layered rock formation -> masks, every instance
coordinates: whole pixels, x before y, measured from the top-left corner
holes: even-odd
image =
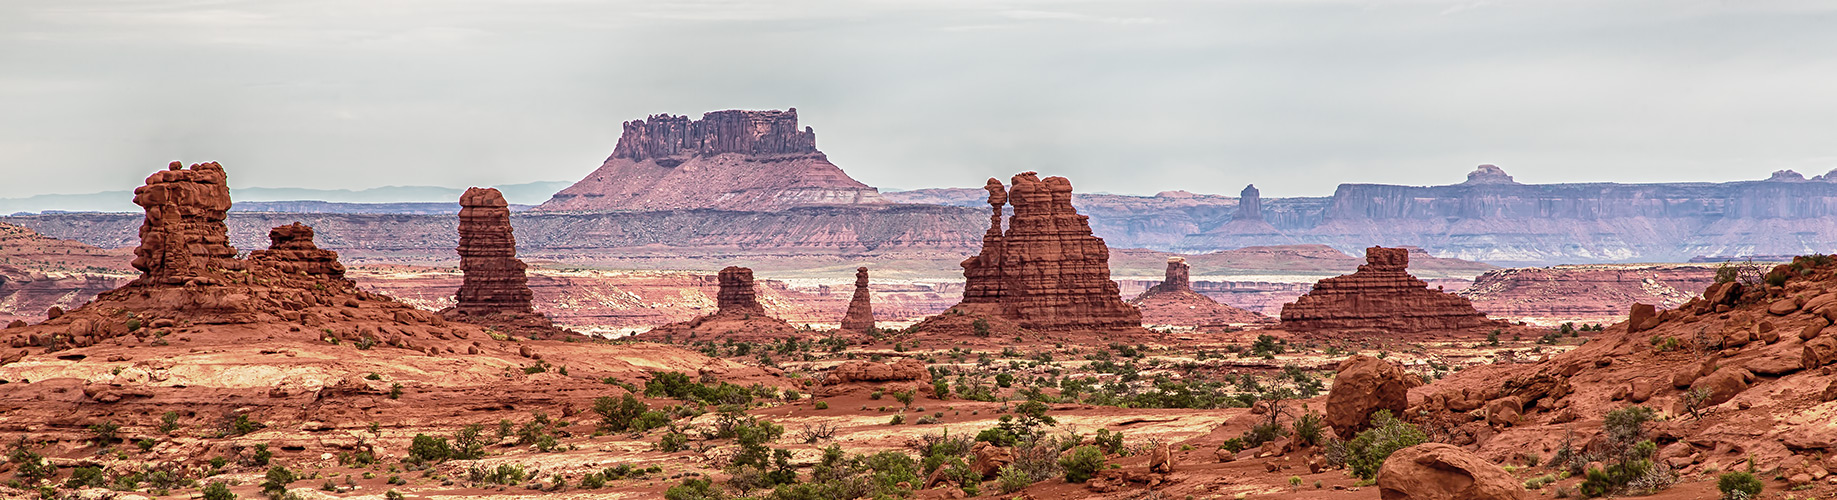
[[[188,168],[175,161],[165,170],[149,176],[145,185],[136,189],[134,203],[144,208],[145,213],[139,233],[140,245],[136,249],[132,265],[143,272],[142,281],[163,284],[177,284],[203,277],[212,269],[240,269],[243,263],[235,258],[237,250],[229,245],[227,228],[224,223],[231,202],[226,175],[221,165],[214,162],[195,164]]]
[[[465,279],[458,292],[454,311],[466,315],[523,314],[532,312],[530,290],[527,283],[526,265],[516,257],[516,243],[509,220],[508,205],[497,189],[473,187],[467,190],[461,197],[458,252]]]
[[[296,222],[290,225],[274,227],[269,234],[271,243],[268,249],[251,251],[249,259],[288,273],[303,273],[337,279],[344,279],[345,267],[339,262],[337,252],[319,249],[314,242],[314,230],[310,227]]]
[[[764,308],[758,303],[752,270],[744,267],[730,266],[718,272],[719,290],[717,297],[718,313],[731,315],[741,314],[764,315]]]
[[[861,331],[866,332],[875,330],[875,325],[871,302],[869,286],[868,271],[866,267],[859,267],[857,270],[854,291],[845,314],[840,323],[841,329],[849,331]]]
[[[1108,248],[1101,238],[1092,237],[1086,216],[1080,215],[1071,204],[1072,185],[1063,177],[1040,178],[1032,171],[1013,176],[1011,191],[1005,190],[998,180],[990,179],[986,187],[992,212],[982,251],[962,263],[966,280],[963,302],[958,307],[966,311],[1013,320],[1023,328],[1053,330],[1140,327],[1141,313],[1120,299],[1117,285],[1109,279]],[[1002,205],[1012,200],[1013,210],[1005,232],[1001,230]]]
[[[843,205],[884,203],[877,190],[851,179],[815,148],[815,134],[808,126],[799,131],[795,107],[784,111],[720,111],[705,113],[700,120],[665,114],[624,123],[624,130],[612,155],[596,171],[535,209],[539,211],[669,210],[703,208],[751,211],[771,211],[805,205]]]
[[[1320,280],[1311,292],[1283,306],[1280,317],[1283,329],[1293,330],[1350,329],[1377,329],[1395,332],[1414,332],[1502,326],[1474,309],[1470,301],[1459,296],[1428,289],[1427,284],[1408,274],[1409,253],[1406,249],[1371,247],[1366,250],[1367,263],[1352,274]]]
[[[50,238],[24,227],[0,223],[0,325],[16,320],[37,321],[45,319],[49,308],[75,309],[93,299],[96,295],[117,288],[141,274],[128,264],[133,259],[132,249],[102,249],[76,242]]]
[[[1162,282],[1150,288],[1129,302],[1141,311],[1143,322],[1148,324],[1186,326],[1202,326],[1257,322],[1269,319],[1262,315],[1220,303],[1193,290],[1189,276],[1190,268],[1183,257],[1170,257],[1167,264],[1166,277]]]

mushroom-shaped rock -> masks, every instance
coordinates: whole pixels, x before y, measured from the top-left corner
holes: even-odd
[[[1410,385],[1409,376],[1395,364],[1369,356],[1359,355],[1347,359],[1339,365],[1333,386],[1329,393],[1326,410],[1326,421],[1342,439],[1352,439],[1357,432],[1366,428],[1371,414],[1379,410],[1389,409],[1394,415],[1401,415],[1408,406],[1407,392]]]
[[[1382,500],[1520,500],[1530,498],[1517,480],[1500,468],[1456,446],[1440,443],[1427,443],[1398,450],[1386,459],[1376,478]]]

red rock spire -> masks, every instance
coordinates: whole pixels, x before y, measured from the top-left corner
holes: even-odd
[[[874,320],[871,309],[868,270],[866,267],[858,267],[856,274],[855,290],[841,323],[841,329],[848,331],[872,331],[875,327]]]
[[[527,284],[526,265],[516,257],[515,240],[509,220],[508,204],[497,189],[472,187],[462,195],[459,229],[460,241],[457,249],[464,278],[457,296],[456,311],[467,315],[486,315],[500,313],[533,313],[531,302],[532,294]]]

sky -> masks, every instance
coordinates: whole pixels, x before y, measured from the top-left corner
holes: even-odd
[[[795,107],[831,160],[861,182],[884,188],[969,187],[1027,170],[1069,177],[1081,192],[1148,194],[1169,190],[1230,194],[1253,182],[1265,196],[1326,196],[1340,183],[1445,184],[1458,182],[1479,163],[1496,163],[1523,183],[1757,180],[1780,168],[1819,175],[1837,166],[1837,4],[1821,1],[1634,1],[1222,0],[1218,1],[802,0],[607,1],[565,0],[6,0],[0,6],[0,198],[131,189],[170,160],[223,162],[235,187],[365,188],[392,185],[469,186],[580,179],[610,154],[623,122],[656,114]]]

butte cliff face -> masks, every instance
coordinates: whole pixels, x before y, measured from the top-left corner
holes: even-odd
[[[1168,261],[1165,279],[1129,302],[1141,311],[1143,322],[1148,324],[1186,326],[1200,326],[1258,322],[1268,320],[1265,316],[1220,303],[1193,290],[1190,281],[1190,267],[1182,257],[1170,257]]]
[[[461,197],[458,252],[464,281],[457,295],[455,311],[466,315],[523,314],[532,312],[531,299],[532,295],[527,283],[526,265],[516,257],[516,243],[509,220],[508,205],[497,189],[473,187],[467,190]]]
[[[1428,288],[1426,283],[1408,274],[1409,253],[1407,249],[1372,247],[1366,250],[1367,263],[1352,274],[1322,280],[1307,294],[1283,306],[1280,316],[1282,328],[1287,330],[1360,329],[1376,329],[1397,332],[1415,332],[1503,326],[1502,322],[1490,320],[1476,310],[1468,299]]]
[[[984,236],[982,251],[962,263],[966,280],[964,298],[960,308],[1010,320],[1025,328],[1052,330],[1140,327],[1141,313],[1120,299],[1118,287],[1109,277],[1109,250],[1102,239],[1092,236],[1087,216],[1079,215],[1071,203],[1072,185],[1063,177],[1040,178],[1032,171],[1013,176],[1011,190],[1005,190],[998,180],[990,179],[987,187],[991,226]],[[1001,230],[1002,205],[1012,201],[1013,212],[1005,232]]]
[[[854,291],[840,326],[843,330],[868,332],[874,330],[875,326],[870,297],[868,270],[865,266],[857,268]]]
[[[535,209],[541,211],[670,210],[704,208],[749,211],[773,211],[797,206],[873,204],[884,203],[876,189],[853,180],[816,148],[814,131],[808,127],[798,128],[796,108],[781,111],[719,111],[706,113],[698,120],[665,114],[624,123],[624,131],[612,155],[596,171]]]

